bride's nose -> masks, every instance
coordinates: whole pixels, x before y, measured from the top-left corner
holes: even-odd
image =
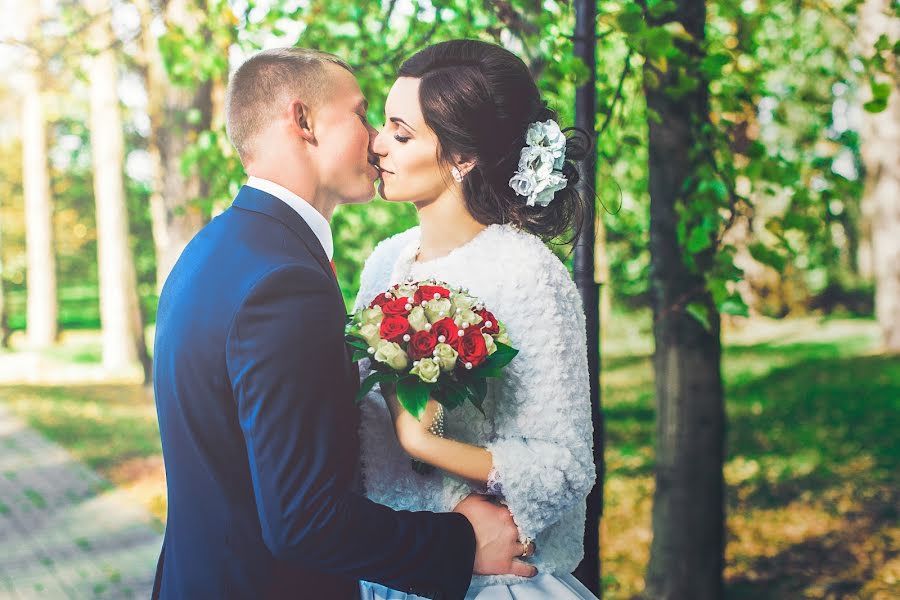
[[[382,157],[386,156],[387,152],[387,146],[384,140],[385,130],[383,129],[380,131],[378,131],[377,135],[373,138],[371,147],[372,153],[378,157]]]

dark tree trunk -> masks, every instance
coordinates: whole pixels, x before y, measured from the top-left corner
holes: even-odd
[[[584,539],[584,557],[574,574],[586,587],[599,596],[601,567],[599,530],[603,507],[604,467],[604,426],[600,404],[599,375],[599,288],[595,276],[595,215],[592,209],[576,242],[574,262],[574,278],[579,290],[585,312],[593,428],[594,459],[597,475],[596,482],[588,497]],[[576,91],[576,126],[592,134],[596,132],[596,6],[594,0],[578,0],[576,4],[575,54],[583,60],[588,71],[587,80]],[[596,154],[593,148],[579,165],[580,176],[579,193],[590,199],[590,207],[594,207]]]
[[[723,501],[724,408],[720,366],[719,317],[704,284],[702,259],[698,270],[687,268],[677,234],[679,203],[690,202],[690,193],[682,192],[685,182],[697,165],[692,162],[693,149],[701,141],[700,126],[708,117],[708,95],[705,83],[675,100],[665,90],[674,83],[678,69],[671,67],[667,73],[658,74],[661,84],[654,89],[645,84],[647,106],[658,113],[662,122],[649,121],[649,187],[651,202],[651,289],[654,314],[656,405],[657,410],[656,481],[652,518],[653,538],[644,597],[656,600],[711,600],[723,597],[724,506]],[[681,22],[699,43],[704,38],[705,6],[701,0],[678,0],[678,10],[667,18]],[[708,306],[709,329],[684,310],[688,302]],[[686,48],[688,73],[696,77],[696,51]]]

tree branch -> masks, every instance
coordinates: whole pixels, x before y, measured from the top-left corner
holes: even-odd
[[[618,83],[616,91],[603,124],[600,129],[596,134],[598,139],[602,136],[609,125],[612,119],[615,109],[617,103],[620,99],[622,94],[624,82],[630,70],[630,59],[633,53],[633,48],[630,47],[624,61],[624,65]]]

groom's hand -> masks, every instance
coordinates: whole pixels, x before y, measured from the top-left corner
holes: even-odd
[[[467,517],[474,529],[476,540],[476,552],[473,570],[475,575],[500,575],[509,574],[533,578],[537,573],[536,567],[516,559],[523,553],[523,545],[518,539],[519,533],[510,513],[505,507],[495,505],[486,497],[475,493],[462,500],[453,510]]]

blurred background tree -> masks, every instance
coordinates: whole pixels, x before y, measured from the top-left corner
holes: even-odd
[[[277,44],[297,44],[334,50],[355,65],[375,123],[382,121],[383,101],[399,63],[418,46],[453,37],[477,37],[503,43],[528,62],[550,104],[559,110],[564,124],[573,122],[571,97],[585,70],[572,56],[572,12],[567,3],[509,2],[396,1],[383,3],[172,1],[111,2],[125,131],[125,189],[133,210],[131,229],[138,283],[146,316],[152,318],[155,294],[184,244],[208,218],[225,208],[245,175],[223,132],[223,95],[228,73],[251,51]],[[864,43],[857,33],[859,1],[825,4],[749,0],[741,3],[707,3],[705,71],[709,80],[712,124],[720,131],[730,156],[720,167],[725,188],[733,189],[736,213],[720,252],[732,257],[744,275],[729,286],[733,309],[778,317],[815,311],[871,314],[874,309],[874,273],[869,226],[862,207],[864,174],[896,172],[897,168],[864,169],[860,147],[864,104],[873,93],[874,109],[896,81],[891,30]],[[647,123],[660,115],[647,110],[642,89],[665,73],[679,28],[647,26],[644,10],[663,16],[674,3],[650,0],[644,9],[637,3],[599,2],[598,77],[598,271],[604,283],[606,315],[612,302],[622,309],[649,306],[649,229]],[[46,102],[68,109],[52,115],[45,139],[53,159],[45,169],[16,169],[5,161],[8,182],[24,185],[26,171],[67,177],[61,193],[76,195],[71,187],[84,164],[71,158],[90,149],[87,139],[76,145],[76,137],[88,130],[83,43],[64,45],[60,42],[90,35],[85,13],[76,2],[60,2],[42,21],[41,45],[49,48],[44,71],[61,88]],[[413,209],[377,201],[365,207],[343,207],[335,216],[339,271],[347,298],[353,297],[360,266],[377,241],[414,223]],[[42,261],[61,260],[60,268],[33,268],[35,278],[59,272],[60,293],[35,292],[34,303],[60,296],[64,327],[73,325],[90,301],[72,288],[97,284],[96,265],[88,266],[71,254],[72,267],[84,268],[74,279],[58,242]],[[24,327],[22,266],[22,240],[13,233],[4,241],[9,316],[13,329]],[[86,228],[76,254],[86,260],[94,250],[95,224],[78,208],[78,222]],[[19,69],[7,94],[34,93],[28,69]],[[8,120],[4,144],[21,143],[34,137]],[[24,57],[27,41],[6,44],[7,64]],[[22,102],[5,119],[28,117],[40,103]],[[48,247],[47,236],[33,233],[31,248]],[[892,22],[887,0],[882,3],[883,27]],[[54,199],[55,220],[67,199]],[[57,321],[47,313],[34,327]],[[83,310],[68,311],[69,302],[86,304]],[[147,274],[152,268],[155,284],[148,290]],[[879,118],[896,121],[888,110]],[[5,205],[17,206],[15,193]]]

